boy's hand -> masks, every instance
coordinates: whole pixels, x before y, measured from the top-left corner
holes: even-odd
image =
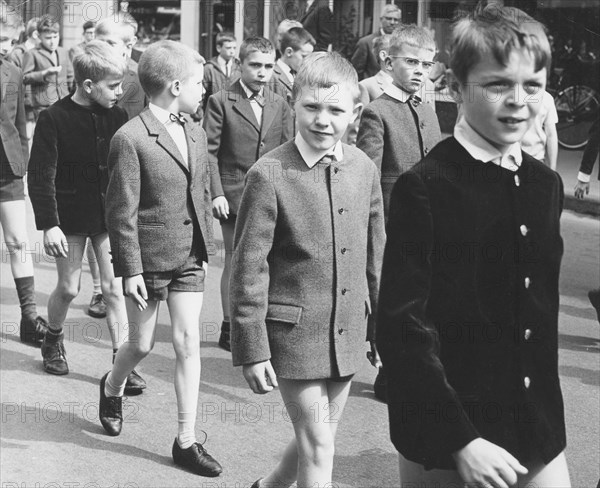
[[[60,66],[55,66],[47,68],[44,72],[44,78],[51,74],[55,74],[60,73],[61,69],[62,71],[62,66],[58,65]]]
[[[578,180],[576,184],[574,189],[574,193],[575,197],[579,199],[583,199],[585,195],[589,194],[590,184],[589,182],[587,183]]]
[[[140,311],[147,309],[147,302],[148,296],[142,274],[137,275],[123,278],[123,285],[124,295],[132,299]]]
[[[227,219],[229,215],[229,206],[227,200],[224,196],[220,196],[213,199],[212,203],[213,207],[213,214],[215,218],[220,219]]]
[[[367,357],[369,360],[372,366],[376,368],[380,368],[383,366],[374,341],[370,341],[371,350],[367,352]]]
[[[68,244],[65,236],[60,227],[56,226],[44,231],[44,248],[47,254],[56,258],[61,257],[65,258],[68,257]]]
[[[269,360],[261,362],[243,366],[243,374],[250,387],[254,393],[263,394],[273,390],[274,387],[278,387],[276,376],[271,364]]]
[[[453,454],[460,475],[467,486],[481,486],[499,488],[507,488],[516,484],[518,480],[518,475],[526,475],[528,471],[516,458],[500,447],[482,438],[477,438]]]

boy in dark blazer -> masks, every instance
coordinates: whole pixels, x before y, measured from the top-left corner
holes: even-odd
[[[31,98],[32,108],[36,121],[41,111],[70,93],[73,82],[73,67],[67,49],[59,47],[60,35],[60,26],[51,15],[45,15],[40,20],[37,28],[40,41],[39,46],[26,52],[23,59],[23,80],[26,85],[31,85]]]
[[[371,307],[377,307],[378,279],[384,242],[383,207],[377,168],[362,151],[342,143],[341,138],[360,111],[358,80],[353,66],[338,53],[309,54],[295,79],[294,93],[298,130],[295,138],[262,157],[248,172],[235,231],[235,252],[231,281],[232,354],[234,366],[243,366],[243,374],[254,393],[264,394],[279,385],[285,406],[292,405],[295,412],[291,417],[296,437],[287,447],[277,469],[252,486],[290,486],[296,481],[299,486],[331,486],[335,430],[345,405],[353,375],[358,371],[364,358],[365,339],[374,339],[367,325]],[[336,411],[331,420],[313,420],[310,409],[325,409],[331,403],[336,403]]]
[[[462,19],[455,25],[450,65],[455,82],[451,83],[463,115],[454,130],[454,136],[438,144],[423,160],[399,177],[391,196],[377,326],[377,344],[388,378],[388,406],[392,441],[400,453],[401,483],[413,486],[518,486],[571,487],[564,451],[566,443],[563,401],[559,382],[558,345],[559,271],[563,248],[559,222],[564,198],[561,176],[521,150],[520,141],[539,111],[551,58],[550,47],[542,26],[519,9],[491,4]]]
[[[196,440],[195,425],[200,379],[200,345],[199,324],[208,254],[212,246],[212,222],[206,137],[204,131],[181,113],[193,114],[202,101],[203,58],[191,48],[174,41],[160,41],[149,47],[141,56],[139,66],[140,81],[150,101],[149,107],[119,130],[111,142],[109,158],[109,179],[106,214],[115,274],[122,277],[129,323],[136,324],[137,330],[119,350],[112,370],[103,377],[100,383],[99,419],[108,434],[115,436],[120,434],[123,422],[122,399],[127,376],[153,348],[159,303],[166,300],[171,317],[175,355],[175,388],[178,410],[178,432],[172,448],[173,459],[176,464],[202,476],[218,476],[223,469]]]
[[[35,294],[33,259],[29,251],[26,220],[26,211],[23,178],[27,171],[28,159],[28,140],[26,130],[26,115],[24,105],[24,93],[21,70],[5,60],[22,25],[20,16],[2,0],[0,6],[0,202],[2,228],[5,243],[10,256],[11,269],[15,283],[21,309],[20,330],[21,341],[40,346],[47,327],[46,321],[37,314]]]
[[[244,178],[249,168],[263,155],[292,138],[292,120],[289,107],[286,101],[268,87],[275,63],[275,48],[269,40],[261,37],[245,39],[240,48],[241,78],[228,88],[213,95],[209,99],[203,123],[207,135],[209,159],[211,167],[211,191],[213,199],[213,215],[221,222],[224,244],[225,260],[221,283],[221,298],[224,316],[219,343],[222,348],[230,350],[229,292],[228,288],[234,228],[244,184]]]
[[[56,258],[58,282],[48,301],[49,328],[42,346],[42,354],[45,372],[61,376],[69,373],[64,342],[63,326],[71,302],[78,295],[85,242],[89,238],[97,252],[103,292],[107,302],[107,323],[115,351],[125,339],[126,312],[120,282],[115,277],[110,262],[108,237],[105,226],[104,199],[108,180],[106,167],[109,141],[118,128],[127,121],[126,113],[114,105],[121,91],[121,83],[125,67],[124,62],[110,46],[93,40],[86,47],[85,52],[75,58],[77,88],[74,94],[63,98],[41,113],[35,130],[28,172],[28,187],[38,230],[44,230],[44,245],[47,253]]]
[[[307,0],[307,10],[300,20],[304,28],[311,33],[316,42],[315,47],[315,51],[328,51],[336,41],[336,22],[328,0]]]

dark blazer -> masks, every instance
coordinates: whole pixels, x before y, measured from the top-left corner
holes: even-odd
[[[362,151],[344,144],[344,160],[328,166],[320,163],[309,170],[293,141],[289,141],[260,159],[249,171],[235,230],[235,247],[230,284],[233,365],[249,364],[270,359],[278,376],[293,379],[317,379],[354,374],[363,365],[368,315],[377,305],[380,265],[385,238],[382,201],[377,169]]]
[[[566,447],[563,405],[558,372],[558,340],[559,270],[564,247],[559,228],[563,201],[563,186],[559,175],[523,152],[523,162],[517,173],[473,159],[453,137],[438,144],[425,159],[399,177],[392,194],[382,275],[377,326],[377,343],[388,377],[388,402],[391,436],[394,445],[406,458],[430,468],[455,468],[451,454],[479,436],[500,446],[524,463],[539,457],[546,464]]]
[[[58,225],[65,234],[98,234],[106,231],[104,220],[104,201],[108,179],[107,160],[110,140],[115,133],[127,120],[125,112],[116,106],[109,110],[99,107],[89,109],[76,104],[70,95],[40,113],[34,134],[27,181],[38,230],[45,230]]]
[[[426,103],[422,103],[415,107],[410,103],[404,103],[385,93],[364,108],[361,116],[357,141],[357,147],[365,152],[375,163],[381,173],[381,181],[386,215],[388,214],[389,200],[393,186],[400,175],[419,161],[441,140],[441,133],[438,120],[433,108]]]
[[[222,71],[217,61],[217,57],[213,57],[212,59],[208,60],[204,66],[204,78],[203,80],[205,91],[203,99],[203,110],[206,111],[206,107],[210,96],[224,89],[228,89],[231,84],[239,79],[241,75],[241,66],[239,60],[233,58],[231,71],[229,78]]]
[[[210,96],[203,123],[207,135],[209,160],[211,167],[211,190],[213,198],[224,195],[227,199],[232,213],[237,214],[244,185],[244,178],[249,168],[263,155],[292,138],[292,122],[289,107],[285,100],[268,88],[264,88],[265,107],[263,107],[262,128],[258,123],[246,94],[238,80],[227,89]]]
[[[0,96],[1,100],[0,111],[0,134],[4,154],[14,175],[22,177],[26,174],[29,157],[28,142],[26,130],[26,119],[24,105],[24,99],[21,70],[10,63],[0,60]]]
[[[111,142],[108,162],[110,175],[107,193],[106,218],[116,276],[128,277],[147,272],[171,271],[181,266],[192,253],[200,254],[213,253],[212,210],[210,192],[206,136],[203,130],[188,118],[184,126],[188,147],[188,161],[186,166],[175,143],[162,123],[147,109],[126,124],[116,133]],[[192,250],[194,229],[201,232],[198,249]]]
[[[57,101],[69,94],[73,85],[73,67],[68,55],[68,51],[64,48],[60,47],[57,48],[57,54],[58,64],[55,63],[50,52],[40,46],[25,52],[23,60],[23,75],[24,83],[31,86],[32,107],[40,109],[48,107]],[[63,69],[58,73],[44,77],[42,73],[46,68],[61,65]]]
[[[314,51],[327,51],[329,44],[334,44],[336,40],[336,22],[333,13],[329,7],[329,0],[315,0],[308,10],[300,20],[304,28],[312,34],[316,42],[314,47]]]
[[[116,104],[126,111],[129,119],[130,120],[141,113],[147,105],[147,99],[141,85],[138,74],[138,64],[130,58],[127,61],[127,70],[124,74],[124,77],[122,85],[123,89],[123,93]]]
[[[373,51],[373,40],[381,36],[380,30],[375,33],[373,33],[359,39],[356,46],[354,54],[352,55],[351,62],[355,68],[359,76],[359,81],[375,75],[379,72],[380,68],[378,60]]]
[[[290,116],[292,120],[292,134],[296,134],[294,105],[293,94],[293,82],[290,82],[286,74],[282,71],[281,67],[275,64],[270,84],[271,89],[285,100],[286,100],[290,108]]]

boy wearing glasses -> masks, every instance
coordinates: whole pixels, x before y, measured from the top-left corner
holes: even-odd
[[[434,65],[433,59],[436,52],[435,42],[427,30],[412,24],[400,27],[392,33],[387,57],[385,61],[385,70],[393,77],[393,84],[387,86],[382,95],[365,108],[361,117],[357,142],[357,147],[365,152],[375,163],[380,170],[385,214],[387,220],[390,195],[394,184],[400,175],[419,161],[442,139],[438,120],[434,110],[429,104],[423,103],[419,95],[429,71]]]

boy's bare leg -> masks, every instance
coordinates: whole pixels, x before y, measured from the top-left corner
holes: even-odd
[[[546,465],[541,462],[531,465],[525,465],[529,470],[529,474],[525,476],[520,477],[518,484],[519,488],[542,487],[547,488],[571,488],[571,484],[565,454],[564,451]]]
[[[106,317],[106,304],[102,292],[100,270],[93,246],[90,241],[86,247],[86,253],[89,269],[92,277],[93,285],[93,291],[92,296],[88,310],[89,315],[95,318],[102,318]]]

